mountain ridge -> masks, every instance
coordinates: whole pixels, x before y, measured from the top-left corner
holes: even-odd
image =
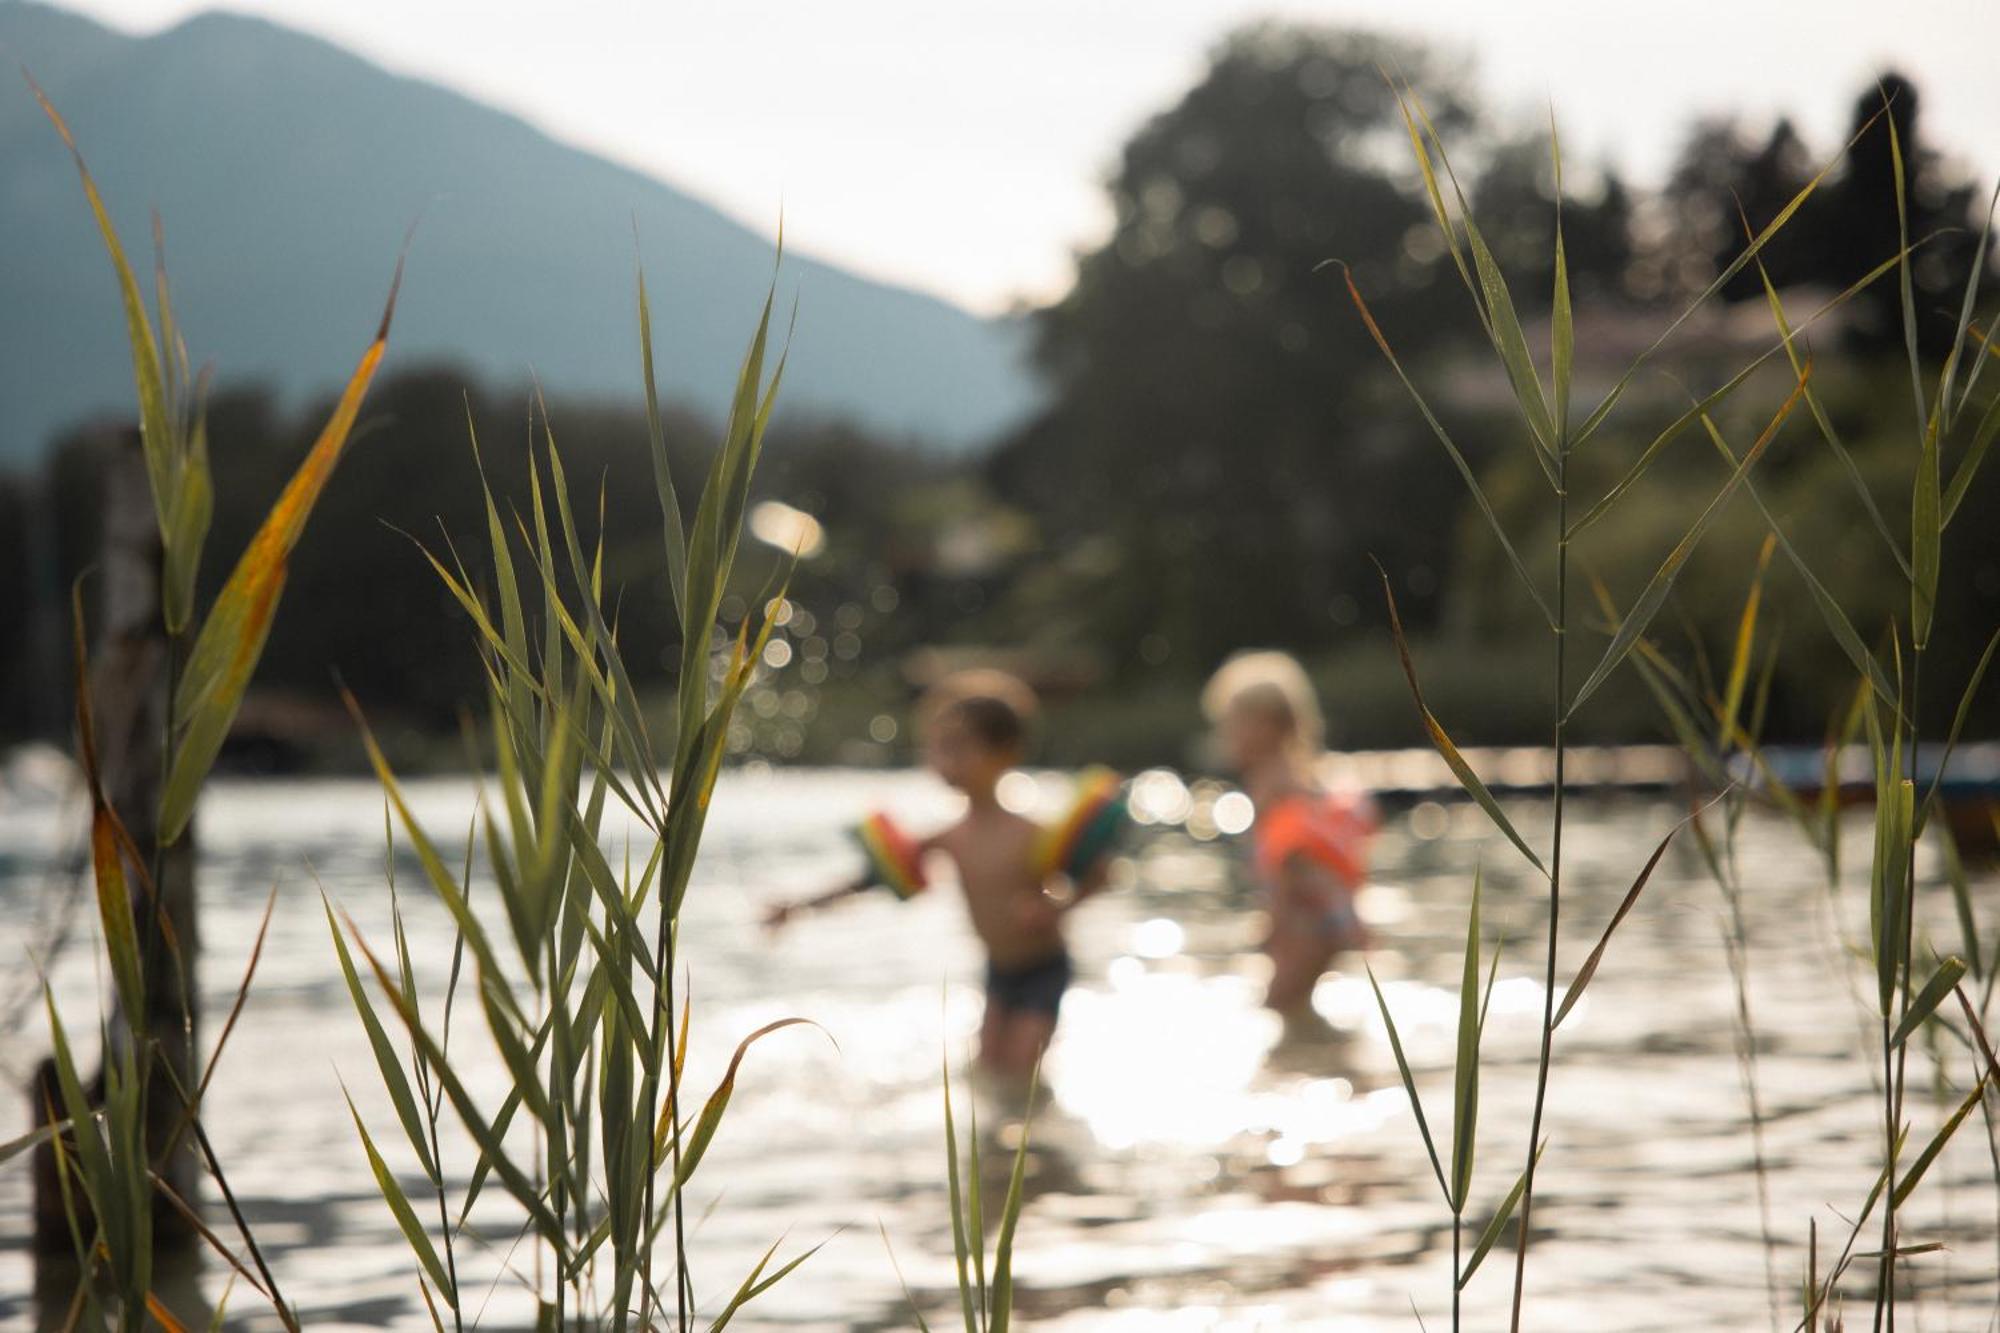
[[[137,265],[154,205],[163,217],[176,305],[193,354],[229,381],[262,380],[293,396],[337,385],[372,329],[396,257],[417,220],[391,354],[402,366],[444,360],[503,383],[533,375],[553,392],[628,399],[638,392],[633,233],[646,260],[662,393],[719,416],[774,265],[774,243],[704,201],[640,171],[567,144],[524,119],[264,19],[209,10],[153,35],[133,36],[30,0],[0,2],[0,48],[41,82],[73,128]],[[1035,402],[1018,322],[982,320],[932,295],[868,279],[788,247],[779,279],[780,307],[799,310],[784,398],[787,412],[849,417],[879,432],[975,447],[1021,417]],[[62,425],[95,411],[130,409],[129,363],[111,275],[62,146],[24,87],[0,102],[0,320],[0,391],[13,408],[0,426],[0,462],[33,459]]]

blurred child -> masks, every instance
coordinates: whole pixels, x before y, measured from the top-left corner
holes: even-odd
[[[1031,1071],[1052,1036],[1061,1000],[1073,973],[1063,934],[1063,914],[1102,885],[1101,868],[1073,883],[1038,868],[1040,825],[1002,807],[997,798],[999,780],[1022,762],[1038,703],[1020,680],[1002,672],[982,670],[955,674],[934,687],[919,704],[918,715],[926,766],[968,800],[960,821],[908,847],[916,861],[938,852],[954,865],[974,930],[987,951],[986,1006],[980,1037],[980,1061],[988,1067],[1018,1077]],[[871,876],[810,900],[776,906],[767,913],[766,924],[775,929],[800,912],[845,899],[882,876]],[[890,885],[906,897],[923,886],[920,869],[910,885]]]
[[[1311,683],[1296,659],[1276,651],[1237,654],[1217,671],[1204,690],[1203,703],[1227,762],[1240,776],[1257,812],[1253,829],[1254,863],[1266,894],[1271,926],[1264,947],[1274,966],[1265,1004],[1283,1014],[1307,1011],[1318,978],[1342,951],[1366,947],[1368,936],[1354,903],[1367,874],[1369,843],[1376,821],[1366,795],[1328,792],[1314,772],[1323,753],[1323,720]]]

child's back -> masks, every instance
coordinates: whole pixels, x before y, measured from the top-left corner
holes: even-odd
[[[974,931],[987,950],[990,963],[1002,969],[1037,963],[1064,950],[1061,915],[1045,894],[1043,878],[1034,865],[1034,849],[1040,829],[1034,822],[997,806],[973,806],[961,821],[932,838],[929,844],[947,855],[955,865]]]

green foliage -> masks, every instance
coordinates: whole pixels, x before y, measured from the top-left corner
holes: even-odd
[[[1491,533],[1540,618],[1528,631],[1552,630],[1553,834],[1546,859],[1529,847],[1462,756],[1425,697],[1385,572],[1386,610],[1421,723],[1466,792],[1548,880],[1545,1006],[1525,1169],[1508,1208],[1520,1207],[1511,1328],[1521,1329],[1533,1205],[1556,1030],[1599,969],[1613,933],[1632,909],[1678,827],[1660,842],[1556,1007],[1563,871],[1564,767],[1572,718],[1623,666],[1632,665],[1701,775],[1722,786],[1723,836],[1719,844],[1695,813],[1686,820],[1731,912],[1725,939],[1737,1000],[1737,1038],[1750,1114],[1768,1256],[1772,1240],[1748,978],[1748,939],[1735,864],[1735,834],[1749,800],[1743,785],[1726,780],[1732,765],[1756,777],[1771,801],[1791,814],[1837,874],[1837,847],[1830,812],[1817,817],[1774,777],[1761,751],[1780,654],[1774,641],[1758,661],[1759,622],[1770,560],[1781,549],[1861,683],[1855,714],[1865,726],[1875,764],[1876,832],[1871,866],[1870,935],[1882,1037],[1885,1163],[1862,1219],[1884,1200],[1877,1311],[1894,1319],[1896,1262],[1934,1247],[1899,1243],[1895,1214],[1987,1088],[1984,1074],[1907,1172],[1897,1175],[1909,1039],[1934,1021],[1968,968],[1959,958],[1946,959],[1919,989],[1911,970],[1916,925],[1915,850],[1931,800],[1916,800],[1922,669],[1941,605],[1943,540],[1949,510],[1942,462],[1957,422],[1978,417],[1951,389],[1967,341],[1984,265],[1971,265],[1957,329],[1934,379],[1924,369],[1914,305],[1906,172],[1894,105],[1864,119],[1852,145],[1861,157],[1879,118],[1893,163],[1897,231],[1889,253],[1833,302],[1853,303],[1889,270],[1896,272],[1917,418],[1907,557],[1881,517],[1871,486],[1811,384],[1813,367],[1785,314],[1764,255],[1835,171],[1829,162],[1754,228],[1746,216],[1747,243],[1622,373],[1577,428],[1569,425],[1575,335],[1560,211],[1555,221],[1549,382],[1529,355],[1516,307],[1417,90],[1401,85],[1396,92],[1443,252],[1450,255],[1513,397],[1526,447],[1514,467],[1551,543],[1552,598],[1516,549],[1506,523],[1393,349],[1351,273],[1347,285],[1362,322],[1424,419],[1469,483]],[[1644,365],[1695,312],[1755,263],[1795,382],[1748,450],[1732,450],[1714,415],[1752,376],[1740,370],[1657,435],[1626,465],[1604,457],[1611,419]],[[1863,640],[1853,615],[1774,515],[1750,473],[1802,401],[1890,551],[1903,623],[1892,620],[1886,648]],[[1669,443],[1697,419],[1729,470],[1722,488],[1695,514],[1657,513],[1651,525],[1629,525],[1621,538],[1650,576],[1622,614],[1607,584],[1593,577],[1608,642],[1579,686],[1569,676],[1574,621],[1567,593],[1576,540],[1651,472]],[[1734,622],[1727,670],[1720,683],[1679,670],[1648,636],[1703,540],[1743,495],[1761,521],[1751,590]],[[1447,1179],[1386,1001],[1375,991],[1400,1071],[1454,1224],[1453,1326],[1467,1269],[1459,1247],[1477,1106],[1478,1025],[1472,1018],[1481,904],[1475,883],[1461,993],[1452,1168]],[[1828,1278],[1808,1282],[1808,1309],[1818,1308],[1853,1257],[1860,1221]],[[1968,894],[1955,895],[1962,933],[1977,942]],[[1978,426],[1960,453],[1975,468],[1986,447]],[[1984,673],[1991,649],[1973,671],[1960,714]],[[1475,1246],[1474,1267],[1494,1243],[1489,1233]],[[1981,1021],[1958,991],[1975,1031]]]
[[[780,1020],[748,1035],[697,1115],[681,1112],[688,1012],[673,986],[678,918],[735,706],[757,665],[772,624],[741,628],[717,656],[719,606],[732,578],[740,527],[781,370],[763,372],[771,306],[767,299],[739,381],[733,412],[690,523],[683,526],[665,447],[654,452],[672,593],[684,645],[673,743],[655,743],[606,605],[604,536],[587,545],[546,410],[529,508],[509,527],[490,488],[482,488],[492,577],[476,582],[454,552],[426,554],[435,574],[471,623],[486,689],[496,787],[467,842],[483,844],[495,889],[474,908],[469,872],[453,870],[412,813],[386,757],[369,733],[363,736],[399,827],[449,912],[471,967],[472,992],[513,1086],[497,1113],[477,1103],[421,1005],[398,926],[398,970],[361,946],[409,1042],[407,1056],[389,1042],[330,912],[337,953],[397,1115],[437,1197],[440,1235],[418,1222],[357,1118],[365,1152],[432,1290],[457,1321],[464,1315],[452,1267],[459,1230],[485,1180],[495,1179],[531,1224],[555,1285],[537,1294],[558,1320],[619,1329],[686,1313],[690,1281],[681,1220],[684,1192],[722,1125],[744,1055],[755,1041],[801,1020]],[[436,1120],[447,1100],[481,1151],[452,1223]],[[614,869],[600,848],[603,815],[615,800],[655,838],[639,861]],[[803,1254],[767,1274],[775,1244],[712,1323],[715,1328],[804,1259]],[[523,1114],[537,1127],[538,1161],[507,1147],[508,1127]],[[656,401],[648,411],[650,438],[665,440]],[[641,290],[641,344],[650,348],[650,316]],[[785,595],[781,583],[761,600],[775,608]]]

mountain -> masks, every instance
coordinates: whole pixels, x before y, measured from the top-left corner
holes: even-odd
[[[129,37],[57,8],[0,0],[0,60],[30,71],[70,123],[137,266],[148,268],[149,209],[163,216],[177,313],[196,363],[212,361],[225,380],[261,379],[296,395],[343,381],[373,329],[404,234],[417,222],[391,346],[392,365],[444,359],[511,382],[533,374],[554,392],[631,397],[639,387],[634,285],[634,223],[646,262],[662,391],[719,417],[774,265],[771,241],[671,186],[552,139],[519,119],[435,85],[394,75],[328,43],[260,20],[211,12],[153,36]],[[115,285],[67,155],[23,82],[0,80],[0,462],[37,457],[53,431],[93,410],[130,410],[131,384]],[[782,397],[789,411],[847,416],[874,428],[964,448],[989,438],[1033,405],[1018,323],[982,320],[937,298],[860,278],[791,250],[780,281],[781,321],[796,295],[798,318]]]

